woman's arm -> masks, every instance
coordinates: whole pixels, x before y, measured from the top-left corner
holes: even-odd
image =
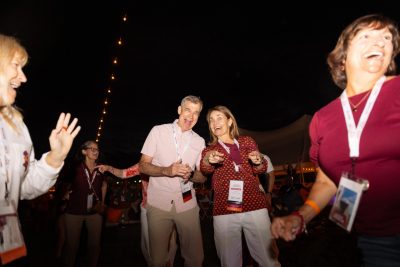
[[[318,167],[316,180],[312,187],[311,191],[305,204],[299,209],[298,213],[289,215],[284,217],[275,217],[271,225],[271,231],[274,238],[282,238],[287,241],[295,240],[297,234],[302,232],[305,228],[305,224],[312,220],[329,202],[335,194],[337,190],[336,186],[328,176]],[[311,204],[307,204],[308,201]]]

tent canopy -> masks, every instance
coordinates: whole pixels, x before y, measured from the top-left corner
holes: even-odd
[[[292,123],[282,128],[270,131],[252,131],[240,128],[239,130],[241,135],[248,135],[255,139],[261,152],[269,156],[274,166],[290,163],[306,162],[309,161],[309,150],[310,144],[308,127],[311,120],[311,115],[304,115]]]

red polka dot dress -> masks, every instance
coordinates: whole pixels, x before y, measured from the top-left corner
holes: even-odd
[[[228,210],[227,205],[229,190],[229,185],[231,180],[240,180],[244,181],[242,212],[254,211],[260,209],[267,208],[265,194],[260,188],[260,184],[257,175],[265,172],[267,168],[267,163],[264,159],[262,166],[254,166],[248,158],[249,153],[258,149],[256,142],[250,137],[246,136],[242,136],[237,139],[239,144],[240,164],[239,171],[235,171],[234,162],[231,156],[224,148],[221,144],[217,143],[209,146],[203,150],[200,168],[203,173],[208,175],[212,174],[212,188],[214,191],[214,203],[213,216],[238,213],[238,212]],[[203,161],[205,155],[211,150],[216,150],[224,154],[224,162],[221,164],[208,164]],[[226,144],[231,149],[237,149],[235,144],[233,145]]]

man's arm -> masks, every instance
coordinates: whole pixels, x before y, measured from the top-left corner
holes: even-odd
[[[191,173],[191,169],[188,165],[184,164],[181,163],[181,160],[174,163],[167,167],[155,166],[157,165],[152,164],[152,162],[153,158],[147,155],[143,154],[142,155],[139,165],[140,172],[146,174],[153,177],[162,177],[160,176],[174,177],[178,176],[183,177],[188,177]]]

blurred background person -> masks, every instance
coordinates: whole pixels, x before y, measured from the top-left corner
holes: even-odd
[[[148,265],[151,266],[151,259],[149,249],[149,238],[148,234],[147,213],[146,207],[147,199],[147,190],[149,179],[149,175],[141,174],[139,168],[139,163],[137,163],[125,169],[119,169],[109,165],[99,165],[98,168],[100,172],[104,173],[105,171],[109,172],[118,177],[122,179],[126,179],[134,176],[141,175],[142,193],[142,198],[140,206],[141,211],[140,215],[141,231],[141,247],[142,253]],[[175,257],[177,248],[176,237],[176,231],[175,226],[171,233],[170,240],[168,248],[168,252],[169,258],[166,264],[166,267],[172,267],[174,262]]]
[[[97,162],[99,155],[99,148],[97,142],[90,140],[83,143],[77,153],[74,162],[66,175],[70,182],[68,204],[65,213],[65,219],[66,239],[64,260],[65,266],[70,267],[74,266],[79,245],[81,238],[81,232],[83,224],[85,223],[87,232],[87,242],[88,266],[95,267],[97,265],[100,249],[101,234],[103,221],[104,201],[107,189],[106,176],[96,169]]]
[[[274,168],[271,160],[269,156],[262,154],[262,155],[264,159],[267,163],[267,168],[266,172],[258,175],[260,182],[261,185],[266,193],[267,203],[268,210],[270,210],[272,205],[272,198],[275,180]]]

